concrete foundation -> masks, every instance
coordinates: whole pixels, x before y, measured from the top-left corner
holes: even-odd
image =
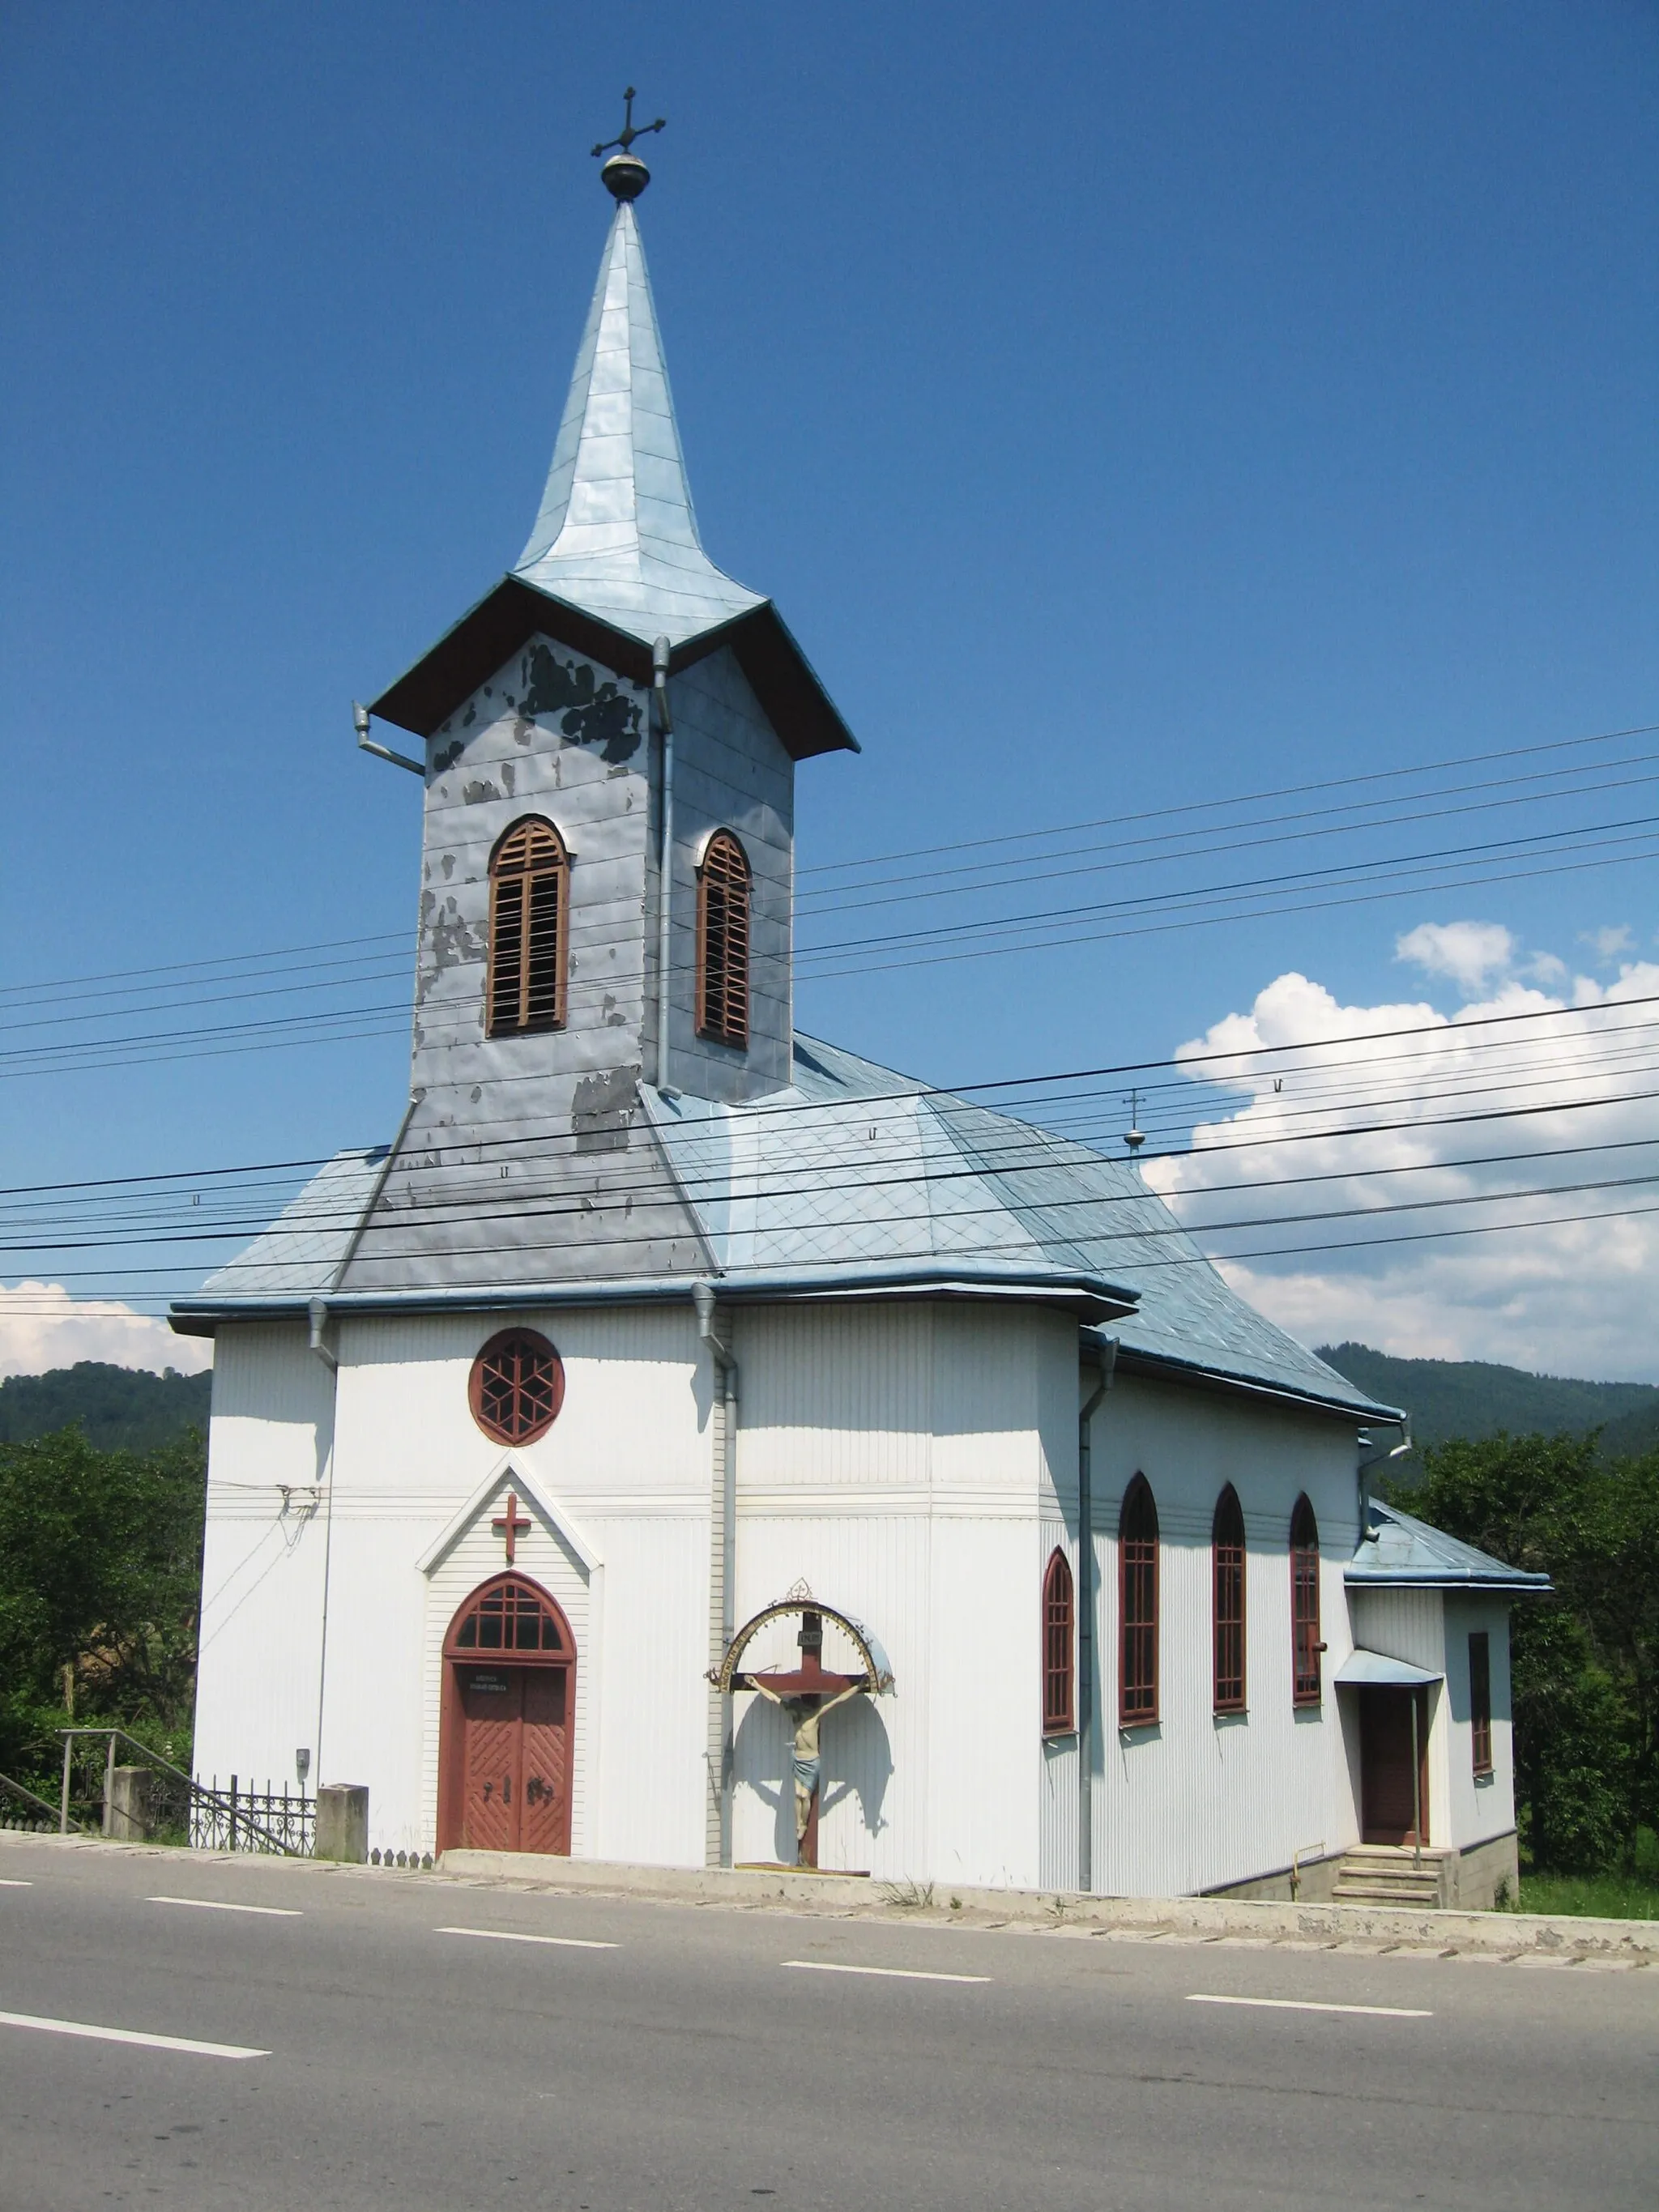
[[[367,1864],[368,1854],[368,1788],[364,1785],[324,1785],[318,1790],[313,1857],[350,1863]]]

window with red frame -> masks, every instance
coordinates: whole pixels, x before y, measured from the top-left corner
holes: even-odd
[[[527,1329],[510,1329],[492,1337],[476,1358],[470,1377],[469,1399],[474,1419],[485,1434],[498,1441],[517,1445],[532,1442],[550,1429],[562,1406],[564,1383],[562,1365],[556,1349],[544,1336]]]
[[[1212,1522],[1212,1709],[1218,1713],[1243,1712],[1246,1708],[1245,1654],[1245,1533],[1242,1509],[1235,1489],[1228,1484],[1218,1501]]]
[[[1120,1522],[1119,1559],[1120,1618],[1120,1725],[1127,1728],[1154,1723],[1158,1717],[1159,1532],[1153,1494],[1144,1476],[1137,1475],[1125,1497]]]
[[[1291,1517],[1290,1547],[1293,1643],[1293,1703],[1309,1707],[1322,1703],[1322,1657],[1324,1648],[1320,1633],[1320,1561],[1317,1523],[1311,1506],[1305,1495],[1298,1498]]]
[[[1075,1730],[1074,1692],[1074,1586],[1071,1568],[1064,1553],[1056,1547],[1048,1564],[1043,1580],[1043,1729],[1045,1735],[1067,1735]]]
[[[1476,1776],[1490,1775],[1493,1770],[1492,1753],[1490,1643],[1487,1632],[1476,1632],[1468,1637],[1471,1732],[1473,1771]]]

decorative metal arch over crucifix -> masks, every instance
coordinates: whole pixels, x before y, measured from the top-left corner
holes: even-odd
[[[798,1865],[816,1869],[823,1765],[820,1730],[829,1711],[860,1694],[879,1694],[891,1687],[893,1679],[879,1647],[855,1621],[813,1598],[805,1583],[797,1584],[788,1595],[751,1618],[734,1636],[719,1668],[709,1670],[708,1678],[723,1693],[750,1690],[781,1707],[793,1729],[792,1759]],[[799,1616],[801,1661],[799,1668],[751,1673],[741,1670],[740,1659],[758,1632],[771,1621]],[[829,1671],[823,1663],[824,1620],[832,1621],[849,1640],[861,1665],[853,1672]]]

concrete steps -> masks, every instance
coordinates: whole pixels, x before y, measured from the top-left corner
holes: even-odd
[[[1336,1903],[1381,1905],[1432,1910],[1443,1903],[1444,1867],[1452,1856],[1447,1850],[1425,1847],[1415,1856],[1410,1846],[1361,1844],[1344,1852],[1333,1898]]]

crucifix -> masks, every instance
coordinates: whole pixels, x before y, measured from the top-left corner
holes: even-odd
[[[505,1503],[504,1515],[491,1521],[492,1531],[504,1535],[506,1562],[509,1567],[515,1563],[516,1539],[518,1534],[528,1532],[532,1525],[528,1517],[519,1517],[518,1503],[515,1492],[509,1490]]]
[[[823,1630],[821,1614],[809,1610],[803,1613],[799,1641],[803,1658],[799,1668],[787,1673],[741,1674],[733,1679],[732,1688],[752,1690],[782,1709],[794,1729],[792,1759],[798,1866],[817,1868],[817,1829],[822,1772],[820,1729],[827,1712],[872,1686],[867,1674],[843,1674],[825,1670],[822,1662]]]

